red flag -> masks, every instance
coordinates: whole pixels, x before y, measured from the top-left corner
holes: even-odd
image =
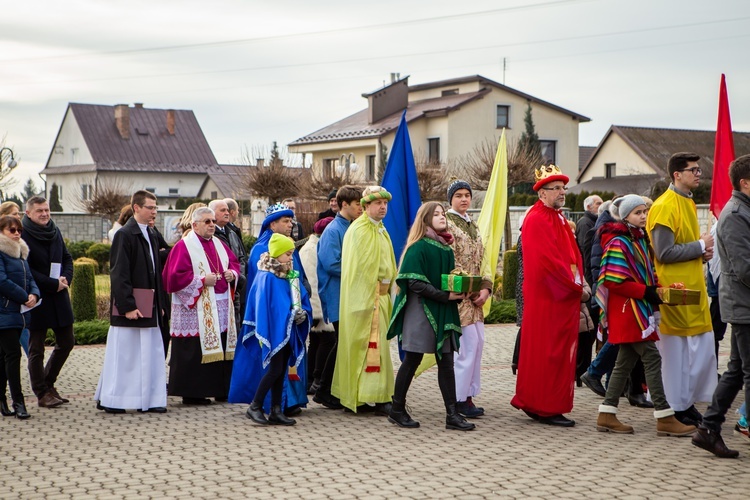
[[[731,196],[732,188],[728,173],[730,164],[735,158],[735,154],[725,76],[723,73],[721,79],[717,129],[716,133],[712,187],[709,207],[714,216],[718,218],[721,211]]]

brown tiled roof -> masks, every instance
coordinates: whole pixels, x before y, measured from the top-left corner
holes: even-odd
[[[217,162],[193,112],[189,110],[175,110],[175,134],[170,136],[166,124],[166,110],[137,107],[129,107],[130,127],[130,139],[121,138],[114,120],[115,106],[69,103],[69,107],[75,118],[98,171],[137,171],[160,172],[205,173],[209,167],[217,167]],[[82,165],[75,166],[47,167],[42,173],[55,173],[59,168],[67,172],[79,171]]]
[[[594,152],[598,148],[591,146],[579,146],[579,168],[578,166],[579,171],[585,167],[590,159]]]
[[[380,137],[396,129],[400,121],[402,111],[395,113],[372,124],[368,124],[368,108],[361,111],[290,143],[289,146],[296,146],[313,143],[335,142],[345,140],[354,140]],[[481,98],[490,92],[486,89],[476,92],[446,96],[409,102],[406,114],[407,123],[428,116],[448,113],[473,100]]]
[[[529,101],[549,107],[563,113],[568,114],[582,122],[589,122],[591,119],[578,113],[566,109],[497,82],[479,75],[472,75],[470,76],[460,77],[410,86],[410,91],[415,91],[424,90],[446,86],[474,82],[479,82],[483,84],[487,84],[521,97]]]
[[[214,181],[222,195],[226,197],[235,197],[239,199],[246,199],[252,196],[246,186],[249,174],[252,169],[264,167],[259,167],[247,165],[218,165],[209,168],[207,172],[208,176],[203,185],[198,191],[201,192],[209,179]],[[310,176],[310,168],[303,168],[283,167],[296,171],[302,176]]]
[[[604,137],[584,168],[579,171],[578,178],[580,179],[610,135],[614,133],[618,135],[662,178],[667,178],[667,161],[674,153],[685,151],[693,152],[702,157],[700,163],[704,170],[703,178],[709,179],[713,177],[713,165],[715,142],[715,131],[656,128],[621,126],[612,125]],[[744,132],[733,132],[736,157],[750,153],[750,133]]]

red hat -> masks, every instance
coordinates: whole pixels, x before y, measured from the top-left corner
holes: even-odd
[[[324,230],[327,226],[334,218],[329,216],[320,220],[315,223],[313,229],[315,234],[320,235],[321,235]]]
[[[569,181],[569,177],[563,174],[560,169],[560,168],[555,165],[551,164],[547,166],[542,166],[538,169],[535,170],[535,183],[533,187],[533,191],[537,192],[545,185],[551,182],[558,181],[563,181],[566,185]]]

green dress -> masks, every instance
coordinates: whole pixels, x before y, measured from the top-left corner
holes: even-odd
[[[450,273],[455,267],[454,255],[452,248],[428,237],[424,237],[409,247],[404,257],[396,280],[399,287],[399,292],[396,299],[388,333],[388,339],[398,336],[402,340],[408,292],[408,280],[417,280],[427,282],[437,289],[441,289],[441,275]],[[435,338],[437,355],[441,355],[445,341],[451,342],[450,336],[455,334],[455,347],[458,348],[458,338],[461,334],[461,325],[457,302],[442,303],[423,297],[418,297]],[[413,293],[410,300],[417,298]]]

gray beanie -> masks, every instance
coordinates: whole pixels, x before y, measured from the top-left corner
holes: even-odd
[[[447,190],[448,204],[452,203],[452,199],[456,191],[460,189],[467,189],[472,197],[473,195],[472,190],[468,182],[461,180],[454,180],[449,186]]]
[[[646,205],[645,201],[642,196],[634,194],[628,194],[614,201],[611,209],[613,216],[622,220],[623,220],[637,207],[641,205]]]

